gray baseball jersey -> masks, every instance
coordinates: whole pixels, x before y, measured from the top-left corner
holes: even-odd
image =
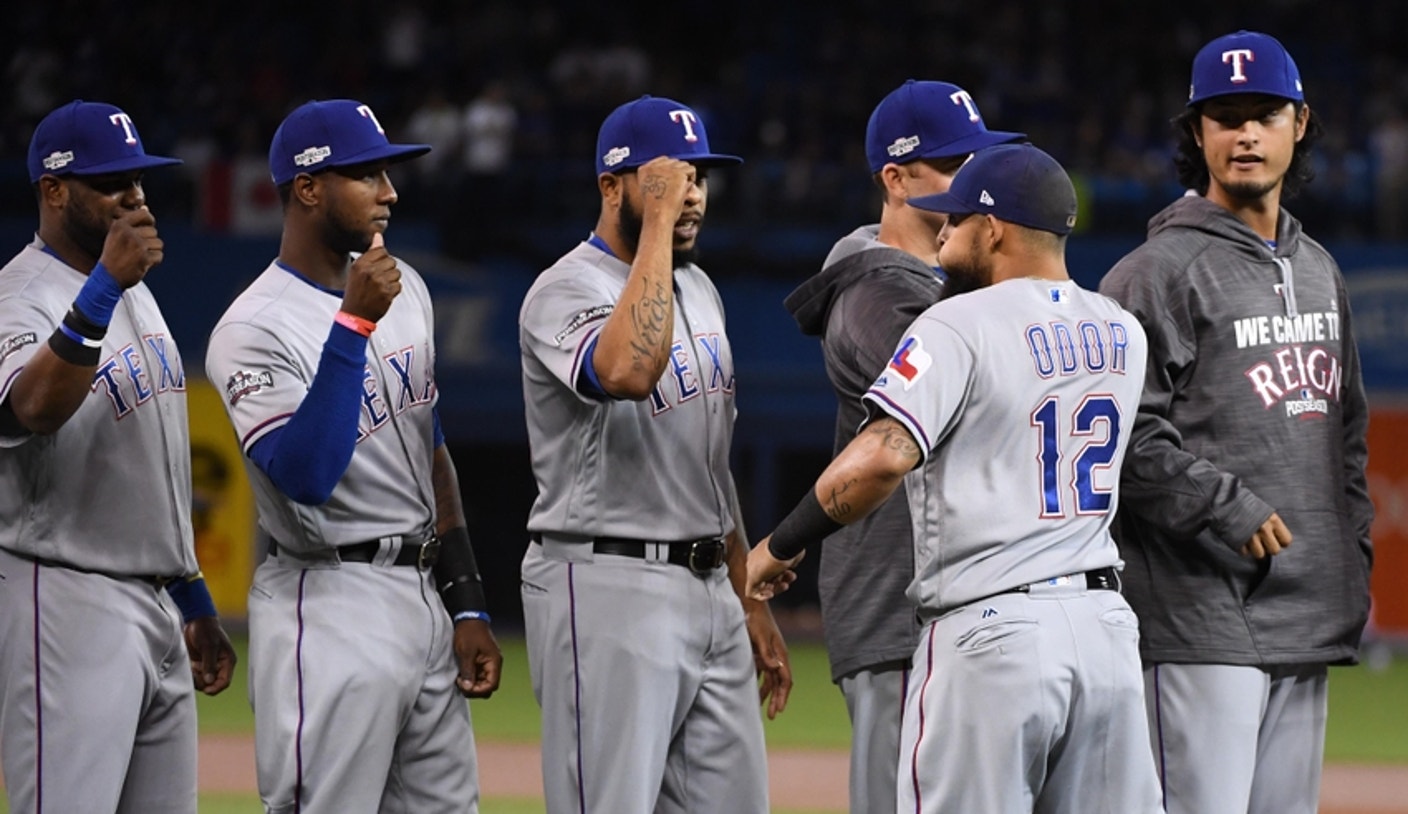
[[[90,393],[70,419],[53,435],[0,437],[0,615],[0,748],[12,811],[194,812],[195,808],[195,706],[181,619],[158,579],[196,573],[190,520],[191,490],[185,376],[180,356],[150,291],[140,283],[124,293],[112,316]],[[87,277],[52,255],[37,238],[0,271],[0,399],[8,399],[19,373],[69,309]]]
[[[646,559],[593,552],[593,537],[672,541],[724,536],[733,529],[732,481],[728,461],[735,410],[733,368],[720,297],[705,274],[694,265],[676,270],[672,362],[649,398],[638,402],[591,398],[578,389],[591,346],[622,292],[630,270],[626,263],[585,242],[542,274],[525,297],[520,323],[526,416],[539,495],[527,523],[535,538],[523,560],[523,599],[532,680],[543,718],[543,772],[548,812],[708,812],[746,814],[767,811],[766,763],[754,667],[742,609],[723,566],[703,576],[662,560],[663,547],[649,546]]]
[[[434,492],[431,481],[435,386],[432,306],[425,283],[411,267],[400,261],[402,289],[368,341],[358,440],[349,464],[326,504],[300,505],[279,491],[247,454],[272,429],[285,425],[307,395],[343,293],[323,288],[275,261],[235,300],[213,330],[205,362],[210,380],[225,388],[225,405],[241,444],[256,495],[260,526],[278,542],[279,553],[258,566],[249,596],[251,702],[255,713],[257,773],[261,797],[270,812],[476,812],[478,800],[476,758],[467,706],[455,686],[457,667],[451,648],[453,629],[428,569],[393,564],[404,538],[419,539],[434,529]],[[341,562],[336,547],[379,539],[380,549],[373,563]]]
[[[429,532],[433,527],[432,451],[432,408],[438,397],[432,373],[434,360],[432,305],[424,283],[411,267],[400,261],[403,288],[369,340],[357,450],[327,504],[310,507],[290,501],[248,457],[249,449],[268,432],[285,424],[305,398],[343,294],[320,287],[275,261],[232,303],[211,334],[205,365],[210,381],[225,390],[225,405],[245,455],[245,464],[254,488],[261,526],[281,545],[299,553],[313,553],[337,546],[392,535]]]
[[[724,328],[722,303],[711,281],[696,265],[676,271],[676,327],[671,364],[648,400],[637,403],[607,404],[581,394],[576,387],[585,355],[621,294],[630,266],[584,242],[542,274],[527,293],[520,317],[526,418],[539,494],[529,515],[528,530],[653,540],[679,540],[726,535],[733,527],[728,460],[735,416],[733,363]]]
[[[1004,282],[935,304],[915,321],[865,400],[902,424],[919,443],[927,462],[908,477],[918,572],[909,592],[927,623],[914,657],[914,668],[902,728],[899,800],[904,811],[1002,811],[1033,810],[1152,812],[1160,809],[1152,756],[1139,746],[1147,739],[1135,617],[1118,592],[1088,589],[1086,573],[1120,563],[1108,530],[1115,510],[1120,469],[1143,381],[1146,345],[1140,324],[1112,301],[1073,284],[1026,278]]]

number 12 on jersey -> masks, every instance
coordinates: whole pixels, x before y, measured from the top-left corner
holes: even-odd
[[[1113,485],[1102,486],[1096,482],[1097,474],[1111,467],[1117,455],[1121,416],[1118,402],[1111,395],[1087,395],[1075,409],[1069,428],[1062,425],[1059,396],[1046,397],[1031,414],[1031,425],[1039,432],[1039,462],[1042,507],[1040,516],[1045,519],[1064,518],[1067,512],[1062,499],[1063,461],[1069,459],[1071,471],[1064,479],[1074,493],[1076,515],[1098,515],[1108,513],[1112,505]]]

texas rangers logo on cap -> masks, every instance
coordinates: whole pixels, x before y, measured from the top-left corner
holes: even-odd
[[[887,369],[894,372],[904,383],[904,389],[909,390],[913,385],[932,365],[932,357],[923,350],[921,340],[916,336],[909,336],[902,343],[890,361]]]

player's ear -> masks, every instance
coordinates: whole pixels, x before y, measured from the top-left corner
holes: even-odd
[[[1005,236],[1007,224],[1003,221],[990,214],[984,215],[984,221],[986,225],[986,232],[985,239],[987,243],[987,248],[989,253],[995,253]]]
[[[48,174],[42,175],[37,184],[38,194],[41,204],[61,209],[66,205],[69,194],[68,186],[61,178]]]
[[[609,173],[601,173],[598,177],[598,187],[602,197],[604,209],[617,210],[624,195],[624,178],[620,174]]]
[[[309,173],[300,173],[293,178],[290,197],[302,205],[309,207],[316,206],[321,196],[318,180]]]
[[[894,163],[886,163],[877,174],[881,185],[885,192],[888,199],[893,199],[902,201],[907,200],[908,196],[906,192],[904,181],[905,174],[902,167]]]
[[[1307,131],[1310,109],[1308,104],[1301,104],[1296,114],[1295,141],[1300,142],[1304,137]]]

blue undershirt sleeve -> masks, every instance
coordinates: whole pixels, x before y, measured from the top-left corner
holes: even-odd
[[[433,425],[433,439],[432,450],[436,449],[445,444],[445,438],[438,413],[438,409],[432,409]]]
[[[362,399],[367,338],[335,322],[323,348],[318,370],[303,401],[287,423],[263,436],[250,450],[250,457],[280,491],[296,502],[306,505],[321,505],[328,500],[347,467],[355,450]]]
[[[583,355],[583,362],[578,375],[577,389],[581,394],[593,399],[604,400],[611,398],[601,385],[594,367],[594,354],[599,337],[593,337]]]

